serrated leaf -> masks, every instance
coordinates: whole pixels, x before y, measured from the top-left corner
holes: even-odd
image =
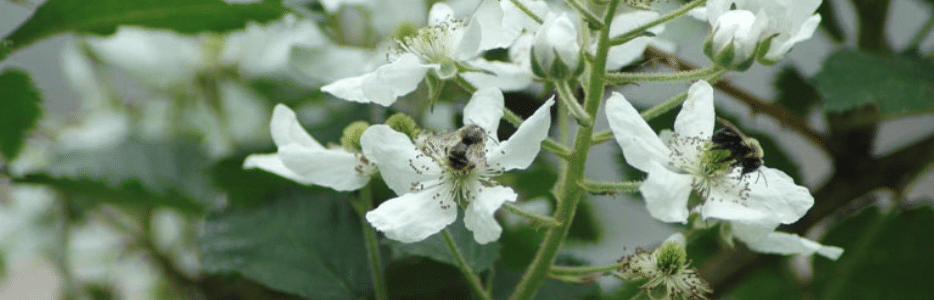
[[[181,33],[214,32],[222,32],[242,28],[249,21],[264,22],[277,19],[287,11],[280,3],[271,1],[249,4],[228,4],[221,0],[138,0],[134,1],[114,0],[83,1],[78,0],[49,0],[36,9],[34,15],[0,42],[0,61],[12,52],[37,41],[54,35],[68,32],[98,34],[105,35],[114,33],[119,25],[130,25],[173,30]]]
[[[934,110],[934,64],[932,60],[909,56],[899,56],[889,57],[868,53],[849,50],[842,50],[833,54],[825,61],[822,69],[815,77],[816,86],[824,96],[824,107],[829,112],[841,112],[867,105],[877,105],[880,111],[888,115],[897,115]]]
[[[846,250],[836,262],[816,257],[814,264],[814,281],[815,299],[927,299],[934,294],[934,285],[930,284],[934,279],[934,258],[931,254],[934,244],[934,210],[929,204],[901,212],[880,213],[877,208],[870,208],[838,224],[827,233],[821,243],[839,246]]]
[[[783,68],[777,76],[774,82],[774,86],[777,92],[776,102],[782,105],[801,116],[806,116],[809,111],[819,100],[820,94],[816,87],[801,75],[795,67],[790,65]]]
[[[446,227],[459,250],[465,258],[472,269],[478,273],[488,270],[496,261],[499,257],[500,246],[498,242],[493,242],[483,245],[479,244],[474,240],[472,232],[465,228],[461,215],[455,223]],[[388,239],[387,243],[394,252],[402,253],[427,257],[437,261],[455,266],[459,266],[457,262],[446,243],[442,234],[438,233],[429,237],[422,241],[408,244]]]
[[[210,186],[209,180],[205,173],[206,160],[194,145],[178,143],[158,143],[144,142],[130,139],[120,143],[99,149],[77,150],[60,154],[44,169],[25,176],[17,181],[47,184],[64,192],[80,196],[86,196],[87,200],[138,206],[168,206],[191,212],[201,212],[214,198],[215,192]]]
[[[232,210],[215,215],[207,219],[200,237],[200,249],[202,257],[202,270],[211,273],[236,273],[273,289],[297,295],[309,299],[355,299],[365,297],[369,292],[371,282],[360,221],[351,208],[345,197],[336,194],[312,193],[302,189],[296,189],[275,199],[271,199],[264,205],[258,208]]]
[[[13,160],[18,154],[23,144],[27,131],[31,129],[38,120],[42,112],[40,106],[41,96],[27,73],[21,70],[9,69],[0,74],[0,103],[3,107],[0,111],[0,154],[8,160]]]

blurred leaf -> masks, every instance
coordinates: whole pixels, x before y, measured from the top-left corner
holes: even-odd
[[[882,213],[876,208],[869,208],[833,227],[820,243],[842,247],[845,251],[838,261],[832,261],[822,258],[814,258],[814,289],[816,293],[815,299],[927,299],[934,295],[934,271],[934,258],[931,254],[934,247],[934,210],[929,204],[905,211]]]
[[[300,186],[299,184],[269,172],[258,169],[251,169],[247,170],[242,168],[245,156],[239,155],[218,161],[210,170],[211,180],[214,185],[226,193],[229,201],[232,206],[252,206],[264,203],[269,199],[281,191],[288,188]],[[260,153],[271,153],[276,151],[272,149],[265,152],[257,152]]]
[[[363,297],[369,293],[371,283],[360,221],[343,195],[318,193],[310,193],[304,190],[297,189],[276,199],[270,199],[263,207],[248,209],[234,209],[207,218],[200,240],[203,270],[210,273],[236,273],[263,284],[273,289],[290,293],[309,299],[354,299]]]
[[[84,1],[78,0],[49,0],[36,9],[34,15],[0,42],[0,61],[16,50],[42,39],[58,34],[69,32],[107,35],[115,32],[118,26],[127,25],[174,30],[181,33],[222,32],[243,28],[248,21],[264,22],[277,19],[285,13],[286,9],[277,1],[267,1],[251,4],[228,4],[221,0],[139,0],[135,1],[113,0]]]
[[[497,263],[497,267],[504,267],[517,269],[521,269],[529,265],[541,244],[545,231],[543,228],[533,228],[526,226],[515,228],[505,227],[499,242],[503,249],[500,254],[500,258]]]
[[[208,178],[205,173],[206,161],[195,146],[181,143],[155,143],[132,140],[126,140],[121,143],[94,150],[78,150],[62,154],[53,160],[46,169],[25,176],[16,181],[47,184],[65,193],[83,197],[92,202],[98,201],[131,206],[168,206],[191,212],[201,212],[214,199],[215,191],[210,187]]]
[[[520,172],[509,172],[497,177],[497,181],[506,186],[512,187],[520,196],[520,201],[543,197],[549,197],[551,189],[557,180],[557,173],[549,163],[545,163],[542,159],[537,159],[530,167]]]
[[[438,262],[432,259],[413,256],[390,261],[386,268],[386,279],[387,291],[390,299],[430,300],[435,299],[471,299],[472,292],[462,273],[455,267],[445,263]]]
[[[750,274],[746,274],[741,282],[729,292],[730,298],[740,300],[748,299],[749,300],[781,300],[793,298],[800,299],[798,283],[794,276],[788,268],[785,260],[776,259],[767,261],[765,266],[757,268]]]
[[[599,285],[595,283],[591,284],[584,284],[570,283],[553,279],[546,279],[542,284],[536,293],[534,299],[542,300],[551,299],[598,299],[601,291]],[[514,289],[522,275],[522,271],[505,269],[505,270],[497,269],[494,277],[492,294],[494,299],[507,299]]]
[[[840,22],[836,15],[836,10],[833,1],[823,1],[816,12],[819,13],[821,17],[820,28],[824,30],[832,40],[838,43],[843,43],[845,39],[844,33],[840,25]]]
[[[934,64],[932,60],[909,56],[886,57],[868,53],[849,50],[842,50],[833,54],[825,61],[822,69],[815,77],[816,86],[824,95],[824,107],[829,112],[840,112],[866,105],[876,104],[882,113],[896,115],[934,110]]]
[[[23,141],[28,130],[34,126],[42,112],[40,105],[41,97],[27,73],[21,70],[9,69],[0,74],[0,103],[3,107],[0,111],[0,153],[8,160],[13,160],[18,154],[23,145]]]
[[[777,92],[776,101],[792,111],[802,116],[806,116],[812,107],[817,103],[820,98],[819,92],[814,85],[802,76],[794,66],[788,65],[781,70],[774,81],[774,86]]]
[[[474,271],[478,273],[488,270],[496,261],[499,258],[500,246],[498,241],[493,242],[483,245],[478,244],[473,237],[473,233],[465,227],[462,220],[463,216],[459,215],[455,223],[447,227],[456,245]],[[442,234],[438,233],[433,235],[422,241],[408,244],[387,239],[387,243],[394,252],[409,254],[427,257],[437,261],[452,265],[456,267],[458,264],[447,245]]]

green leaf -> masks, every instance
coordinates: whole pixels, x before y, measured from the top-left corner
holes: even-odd
[[[68,32],[106,35],[114,33],[119,25],[129,25],[174,30],[181,33],[222,32],[243,28],[248,21],[265,22],[279,18],[287,11],[280,3],[273,1],[250,4],[228,4],[221,0],[138,0],[134,1],[114,0],[83,1],[78,0],[49,0],[40,6],[31,18],[0,42],[0,61],[12,52],[37,41],[54,35]]]
[[[870,208],[838,224],[827,233],[821,244],[840,246],[846,250],[837,262],[817,257],[814,263],[814,289],[816,293],[815,299],[927,299],[934,294],[934,271],[934,258],[931,254],[934,247],[934,210],[929,204],[900,212],[880,213],[877,208]]]
[[[9,69],[0,74],[0,103],[3,107],[0,111],[0,154],[8,160],[15,159],[23,145],[23,141],[28,130],[34,126],[42,112],[40,106],[41,96],[27,73],[21,70]]]
[[[824,107],[829,112],[841,112],[867,105],[877,105],[880,111],[888,115],[899,115],[934,110],[934,62],[929,59],[924,59],[912,56],[901,56],[889,57],[849,50],[842,50],[833,54],[825,61],[822,69],[815,77],[816,86],[824,95]]]
[[[231,206],[255,206],[263,203],[281,191],[285,189],[301,186],[297,183],[261,169],[243,169],[244,155],[238,155],[217,162],[210,170],[211,182],[218,188],[226,193]],[[277,150],[271,149],[267,151],[257,153],[271,153]]]
[[[229,210],[208,218],[200,238],[200,246],[203,270],[210,273],[230,273],[239,274],[273,289],[297,295],[309,299],[353,299],[365,297],[369,292],[371,282],[360,221],[343,196],[335,194],[311,193],[303,189],[298,189],[274,199],[259,208]]]
[[[601,292],[598,284],[588,284],[586,285],[566,282],[553,279],[546,279],[536,293],[533,299],[539,300],[556,299],[597,299]],[[521,270],[511,270],[507,269],[503,270],[497,269],[494,279],[492,295],[494,299],[508,299],[522,275]]]
[[[730,291],[730,298],[740,300],[748,299],[749,300],[782,300],[792,298],[803,298],[799,295],[794,297],[798,291],[798,283],[794,276],[788,268],[785,260],[774,259],[765,263],[765,266],[757,268],[753,273],[745,275],[743,281]]]
[[[817,103],[820,98],[820,94],[816,87],[801,75],[794,66],[788,65],[781,70],[775,79],[774,86],[777,92],[776,101],[797,114],[801,116],[806,116],[813,106]]]
[[[195,145],[180,143],[155,143],[130,139],[99,149],[77,150],[59,154],[46,168],[16,179],[19,182],[28,182],[46,184],[75,196],[81,196],[92,202],[105,202],[131,206],[168,206],[195,213],[202,212],[208,203],[213,203],[216,193],[210,186],[209,180],[204,171],[207,167],[206,160]]]
[[[493,242],[483,245],[479,244],[474,240],[472,232],[465,228],[461,215],[457,220],[447,228],[460,251],[464,256],[471,268],[478,273],[489,269],[496,261],[499,257],[500,246],[498,242]],[[447,245],[442,234],[439,233],[431,236],[424,240],[419,242],[407,244],[387,239],[387,243],[394,252],[402,253],[427,257],[437,261],[455,266],[459,265]]]

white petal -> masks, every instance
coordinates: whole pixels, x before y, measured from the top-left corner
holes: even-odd
[[[272,154],[255,154],[247,156],[243,164],[243,169],[248,169],[257,168],[303,184],[309,185],[313,184],[306,179],[285,166],[279,158],[277,153]]]
[[[484,129],[489,134],[495,137],[501,119],[503,115],[504,103],[503,93],[498,89],[494,87],[482,87],[473,94],[470,100],[464,108],[463,124],[468,125],[477,125]]]
[[[295,75],[311,86],[317,86],[336,81],[340,79],[359,75],[365,71],[364,69],[371,59],[372,54],[370,51],[359,48],[336,46],[329,45],[320,47],[304,47],[296,46],[291,49],[290,57],[291,63],[291,69],[298,73]]]
[[[469,25],[470,26],[480,25],[480,35],[481,39],[477,48],[478,52],[496,48],[507,48],[515,37],[507,35],[508,33],[503,30],[503,11],[498,1],[492,0],[483,0],[480,5],[474,13]]]
[[[648,124],[642,118],[633,106],[621,94],[615,92],[606,100],[606,113],[610,128],[622,150],[627,163],[640,170],[647,172],[650,168],[649,161],[656,161],[664,165],[668,163],[670,151],[662,142]]]
[[[433,180],[439,178],[442,171],[436,162],[424,155],[416,148],[407,135],[395,131],[386,125],[373,125],[367,129],[361,137],[361,145],[365,157],[377,165],[384,181],[397,195],[402,195],[410,192],[413,184]]]
[[[376,229],[384,233],[388,238],[406,243],[421,241],[429,236],[438,232],[456,220],[457,214],[457,208],[452,199],[444,199],[442,204],[434,195],[449,195],[443,191],[443,187],[439,185],[433,188],[426,189],[415,193],[408,193],[388,200],[366,214],[366,219]]]
[[[364,171],[361,161],[354,154],[341,149],[316,150],[292,144],[279,148],[278,155],[284,166],[303,178],[304,182],[327,187],[340,191],[351,191],[359,189],[368,183],[370,177]]]
[[[295,112],[283,104],[277,104],[274,109],[272,117],[270,121],[270,132],[274,142],[277,146],[281,147],[293,144],[300,145],[312,149],[324,150],[325,148],[312,137],[309,135],[298,121]]]
[[[712,137],[715,120],[715,116],[713,100],[713,89],[705,80],[700,80],[689,87],[687,98],[682,104],[682,108],[675,120],[674,126],[675,132],[684,137],[698,137],[706,139]]]
[[[743,241],[751,249],[758,252],[781,254],[787,255],[792,254],[801,254],[810,255],[816,253],[835,261],[843,252],[842,248],[830,246],[825,246],[797,235],[774,231],[773,227],[769,227],[751,226],[733,223],[733,235]]]
[[[485,244],[497,240],[500,236],[502,229],[493,216],[495,212],[505,201],[515,202],[518,195],[510,188],[501,186],[483,187],[478,183],[474,185],[478,188],[472,191],[476,196],[466,209],[464,220],[467,229],[471,230],[474,235],[474,239],[480,244]]]
[[[501,143],[496,147],[492,147],[488,157],[488,163],[495,168],[502,168],[503,170],[524,169],[530,165],[540,151],[542,141],[547,137],[550,127],[551,118],[550,109],[554,102],[553,97],[536,110],[536,112],[521,124],[515,133],[507,140]]]
[[[647,208],[651,215],[658,220],[665,222],[675,222],[686,223],[689,213],[687,206],[688,200],[692,189],[691,182],[692,179],[690,175],[674,173],[655,161],[648,161],[648,176],[639,189],[645,199]]]
[[[638,37],[620,45],[611,47],[607,56],[606,70],[616,70],[637,60],[643,57],[643,53],[647,45],[654,38],[650,37]],[[610,29],[610,36],[617,36],[646,24],[658,18],[659,14],[653,11],[645,11],[639,10],[619,14],[615,17]],[[647,32],[657,35],[664,31],[664,25],[658,25],[647,30]]]
[[[421,64],[419,59],[414,54],[406,53],[390,63],[379,67],[372,72],[360,76],[347,78],[336,81],[321,88],[322,91],[327,92],[337,97],[350,101],[366,103],[375,103],[385,106],[391,105],[399,97],[407,94],[415,90],[429,69],[437,68],[437,65],[431,65]]]
[[[765,211],[769,211],[777,222],[784,224],[789,224],[794,222],[801,218],[810,208],[814,202],[814,198],[806,187],[796,185],[791,177],[779,170],[763,166],[759,168],[762,179],[754,178],[760,176],[754,173],[749,174],[747,180],[750,180],[750,192],[747,204],[750,207]]]
[[[471,66],[491,73],[481,72],[467,72],[459,74],[474,86],[489,87],[496,87],[504,91],[519,91],[524,89],[531,85],[533,77],[532,73],[528,66],[498,61],[487,61],[483,59],[477,59],[470,62]]]
[[[442,25],[446,22],[450,20],[454,20],[454,14],[453,10],[450,6],[445,3],[440,2],[433,4],[429,11],[428,22],[428,26],[437,26]]]
[[[803,23],[798,31],[793,33],[786,33],[791,35],[789,36],[780,35],[773,40],[768,51],[764,56],[767,60],[776,61],[782,59],[791,49],[797,43],[805,40],[810,39],[822,19],[819,14],[814,14]]]

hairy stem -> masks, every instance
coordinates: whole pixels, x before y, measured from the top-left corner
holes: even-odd
[[[606,73],[607,82],[611,84],[618,85],[626,84],[636,82],[661,81],[683,81],[694,80],[708,77],[718,72],[722,71],[723,68],[715,65],[711,67],[691,70],[687,71],[681,71],[673,73],[641,73],[619,72]]]
[[[561,225],[554,218],[547,216],[543,216],[530,212],[524,210],[513,204],[504,204],[503,207],[506,210],[512,213],[526,218],[532,221],[534,224],[549,227],[555,227]]]

